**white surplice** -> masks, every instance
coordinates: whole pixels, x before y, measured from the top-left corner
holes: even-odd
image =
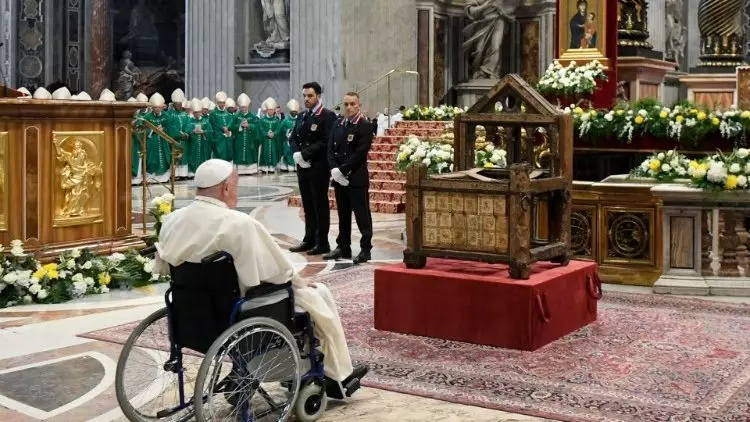
[[[262,224],[249,215],[229,208],[222,202],[212,198],[197,196],[193,203],[164,217],[157,247],[156,269],[163,274],[169,274],[169,265],[176,266],[186,262],[198,263],[204,258],[218,251],[227,252],[233,257],[242,293],[262,282],[281,284],[291,280],[294,287],[296,305],[309,313],[314,323],[314,333],[321,343],[320,351],[324,354],[325,373],[328,377],[341,382],[352,373],[353,369],[343,329],[333,296],[326,286],[318,283],[315,288],[308,286],[297,273],[289,258]]]

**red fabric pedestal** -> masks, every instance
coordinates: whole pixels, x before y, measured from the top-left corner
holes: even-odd
[[[533,351],[596,320],[598,295],[600,291],[596,263],[573,260],[565,267],[545,262],[534,264],[530,280],[514,280],[509,278],[507,265],[436,259],[428,259],[427,266],[419,270],[407,269],[404,264],[385,266],[375,270],[375,293],[374,297],[375,329],[522,350]]]

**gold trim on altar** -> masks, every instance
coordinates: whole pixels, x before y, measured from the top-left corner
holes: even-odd
[[[609,37],[607,25],[607,0],[586,0],[582,1],[568,0],[559,2],[559,15],[557,19],[558,41],[558,60],[564,65],[571,61],[575,61],[579,64],[594,60],[601,62],[605,69],[609,71],[609,60],[607,56],[607,38]],[[580,14],[579,3],[585,6],[584,13]]]
[[[9,196],[9,132],[0,132],[0,231],[8,231]]]
[[[102,222],[102,192],[104,180],[103,159],[100,154],[103,150],[104,131],[94,132],[53,132],[53,153],[54,171],[53,175],[54,207],[53,227],[65,227],[89,224]]]

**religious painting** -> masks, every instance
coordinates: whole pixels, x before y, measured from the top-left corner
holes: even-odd
[[[122,101],[135,96],[139,91],[150,95],[155,92],[159,92],[166,97],[176,88],[184,88],[185,58],[185,0],[119,0],[113,3],[112,16],[113,24],[112,28],[113,58],[114,67],[113,84],[117,98]]]
[[[746,110],[750,109],[750,66],[741,66],[736,69],[737,74],[736,79],[736,97],[738,101],[738,108],[742,110]]]
[[[607,2],[603,0],[561,0],[559,4],[558,25],[558,41],[559,49],[558,56],[561,61],[580,60],[586,61],[596,59],[606,66],[608,65],[606,46],[607,32],[606,24],[607,14]]]

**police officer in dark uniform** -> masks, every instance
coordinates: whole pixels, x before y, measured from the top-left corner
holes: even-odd
[[[372,238],[372,221],[369,203],[369,178],[367,159],[374,133],[371,122],[361,115],[359,94],[351,92],[344,96],[344,116],[335,122],[328,146],[328,158],[335,195],[339,221],[339,234],[336,240],[338,246],[331,253],[324,255],[323,259],[351,258],[351,215],[353,210],[358,228],[361,234],[360,253],[352,260],[356,265],[371,260]]]
[[[322,91],[320,84],[316,82],[311,82],[303,85],[304,104],[306,108],[305,112],[297,118],[294,128],[290,136],[289,142],[293,152],[293,157],[296,163],[298,181],[305,217],[305,234],[301,244],[289,249],[293,252],[305,252],[309,255],[320,255],[328,253],[330,249],[328,234],[330,226],[330,212],[328,196],[329,182],[329,170],[327,158],[327,146],[336,118],[333,112],[324,108],[320,98]]]

